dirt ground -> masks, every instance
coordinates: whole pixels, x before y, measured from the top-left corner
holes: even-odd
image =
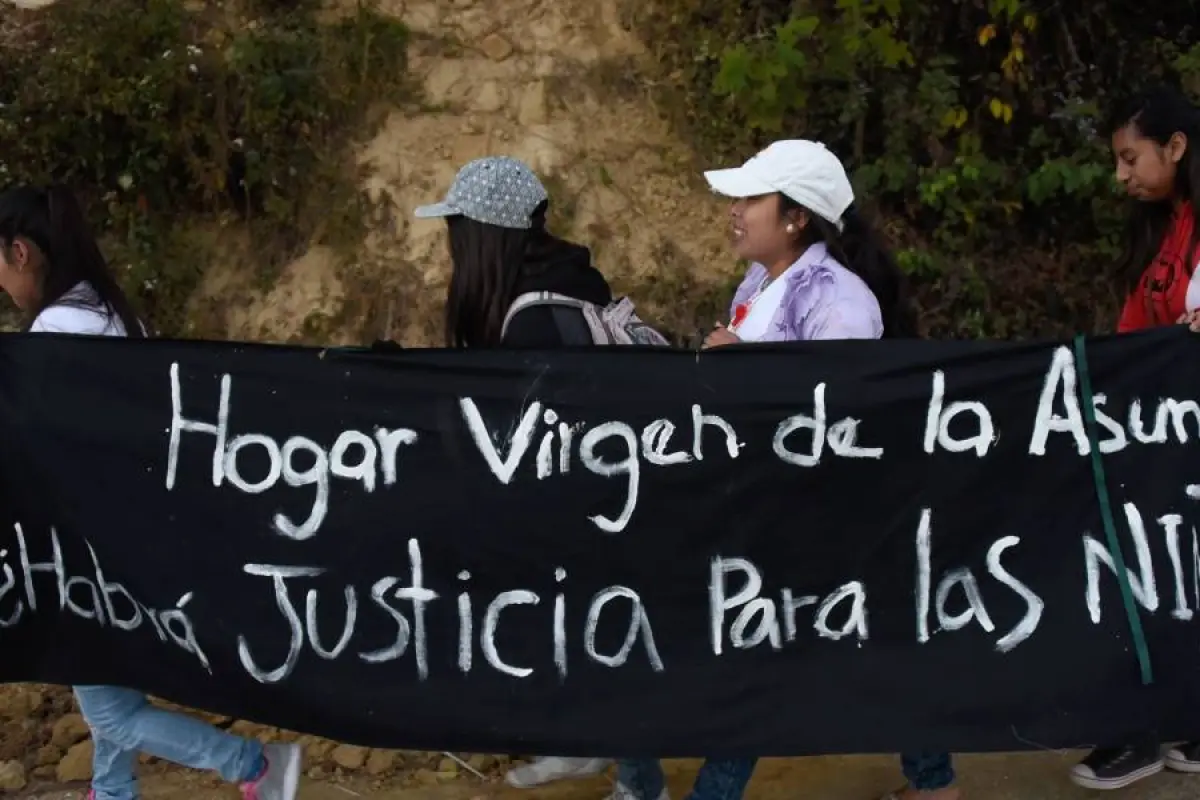
[[[893,758],[872,756],[800,759],[772,759],[761,763],[748,794],[748,800],[793,800],[800,797],[827,800],[871,800],[896,787],[899,775]],[[1103,796],[1074,787],[1066,780],[1066,771],[1078,753],[965,756],[959,761],[964,798],[971,800],[1069,800]],[[352,779],[342,782],[306,781],[300,795],[303,800],[346,800],[357,797],[388,800],[602,800],[611,789],[607,776],[558,784],[543,789],[519,791],[508,788],[502,782],[459,779],[442,785],[413,788],[392,788]],[[175,770],[149,776],[142,789],[147,800],[234,800],[236,791],[207,776]],[[1192,778],[1164,773],[1127,789],[1102,795],[1117,800],[1192,800],[1200,795],[1200,777]],[[668,762],[671,794],[678,799],[684,797],[699,762]],[[83,788],[43,787],[17,796],[35,800],[83,800]]]
[[[462,769],[440,753],[368,750],[205,714],[211,722],[240,735],[255,736],[264,741],[299,741],[305,746],[305,779],[300,796],[304,800],[344,800],[361,797],[377,800],[602,800],[612,791],[611,776],[561,783],[534,790],[512,790],[500,779],[508,766],[506,758],[460,754],[471,767]],[[86,726],[76,712],[70,692],[62,687],[27,684],[0,686],[0,773],[8,766],[22,769],[25,780],[20,791],[5,794],[0,774],[0,797],[28,800],[83,800],[90,774],[90,748]],[[889,756],[767,759],[760,763],[748,792],[748,800],[874,800],[902,783],[897,758]],[[1067,770],[1082,755],[1076,751],[964,756],[956,760],[964,800],[1084,800],[1105,795],[1076,788],[1067,779]],[[145,758],[141,771],[143,796],[148,800],[235,800],[239,793],[213,776]],[[1106,793],[1113,800],[1179,800],[1200,798],[1200,778],[1165,773],[1122,791]],[[672,797],[686,797],[699,761],[666,762]]]

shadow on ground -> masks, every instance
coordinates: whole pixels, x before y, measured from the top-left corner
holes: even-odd
[[[1116,800],[1190,800],[1200,797],[1200,778],[1165,773],[1120,791],[1101,793],[1082,790],[1069,783],[1065,774],[1080,754],[1045,754],[967,756],[958,761],[964,800],[1082,800],[1104,796]],[[853,757],[769,759],[760,764],[746,800],[874,800],[901,784],[897,762],[893,757]],[[306,782],[301,791],[300,800],[347,800],[356,796],[376,800],[602,800],[612,791],[609,777],[557,784],[543,789],[516,791],[498,782],[458,780],[438,786],[406,788],[373,787],[367,783]],[[237,791],[208,776],[181,770],[148,777],[142,790],[145,800],[235,800]],[[676,799],[685,797],[699,762],[681,761],[667,763],[671,793]],[[22,794],[29,800],[83,800],[82,787],[49,787]]]

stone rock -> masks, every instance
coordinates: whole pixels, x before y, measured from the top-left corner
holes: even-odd
[[[0,696],[0,718],[11,719],[20,719],[27,716],[41,707],[45,699],[41,692],[34,690],[25,690],[20,687],[11,687]]]
[[[561,47],[570,34],[566,27],[567,23],[562,15],[546,14],[522,26],[522,42],[528,41],[536,51],[558,56],[562,54],[567,55]]]
[[[255,737],[261,732],[268,730],[267,726],[243,720],[237,720],[226,730],[233,735],[245,738]]]
[[[455,96],[454,90],[464,77],[465,69],[461,60],[457,59],[445,59],[436,63],[425,77],[424,84],[424,93],[430,102],[436,104],[444,104]]]
[[[497,765],[497,760],[495,756],[483,754],[472,754],[467,758],[467,762],[470,767],[480,772],[485,772]]]
[[[457,776],[459,769],[458,763],[452,759],[448,758],[442,758],[439,762],[437,770],[438,774],[452,777]]]
[[[74,745],[69,750],[56,767],[56,777],[59,782],[66,783],[88,781],[92,775],[93,746],[91,741],[87,740]]]
[[[27,708],[32,712],[36,711],[44,704],[44,696],[41,691],[31,690],[24,693]]]
[[[481,135],[460,135],[454,142],[452,150],[452,162],[457,165],[462,165],[469,161],[489,154],[489,136]]]
[[[413,32],[431,34],[436,32],[441,23],[441,16],[438,6],[438,0],[429,0],[428,2],[412,3],[406,8],[402,19],[406,26]]]
[[[539,134],[536,127],[531,127],[529,133],[513,146],[507,148],[512,156],[526,162],[534,172],[543,178],[557,174],[566,166],[568,159],[566,152],[551,140]],[[562,204],[564,199],[557,199],[553,202]]]
[[[416,771],[414,776],[417,784],[425,786],[429,786],[439,784],[439,774],[431,770],[422,768]]]
[[[447,21],[458,31],[460,40],[468,42],[481,41],[497,28],[496,10],[482,6],[476,8],[460,9]]]
[[[34,768],[30,773],[31,777],[37,780],[51,780],[55,778],[56,773],[56,769],[55,765],[42,765]]]
[[[480,43],[479,48],[488,58],[494,61],[503,61],[510,57],[514,51],[514,47],[508,40],[498,33],[493,33],[488,36]]]
[[[518,121],[524,125],[534,125],[543,124],[548,121],[548,107],[545,82],[537,81],[528,85],[521,96],[518,107]]]
[[[325,740],[315,739],[305,745],[306,758],[312,762],[319,762],[325,759],[331,753],[335,746],[335,743]]]
[[[339,745],[332,751],[332,759],[339,766],[348,770],[356,770],[362,768],[366,761],[369,751],[365,748],[352,745]]]
[[[267,728],[258,732],[255,737],[263,744],[268,744],[282,740],[282,732],[275,728]]]
[[[395,751],[383,750],[372,750],[366,762],[366,771],[373,776],[379,776],[385,774],[393,768],[398,758],[398,754]]]
[[[55,722],[52,731],[51,742],[59,748],[65,749],[87,738],[90,732],[86,722],[80,714],[67,714]]]
[[[476,94],[472,103],[472,109],[482,113],[495,113],[505,106],[505,96],[497,81],[486,81]]]
[[[0,791],[17,791],[25,788],[27,782],[23,766],[18,761],[7,761],[0,764]]]
[[[35,761],[37,766],[55,765],[61,758],[64,752],[59,747],[52,744],[48,744],[39,748],[36,754]]]

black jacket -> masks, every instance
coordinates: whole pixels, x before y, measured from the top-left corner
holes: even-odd
[[[517,289],[517,296],[528,292],[549,291],[602,306],[612,302],[611,290],[602,274],[591,265],[590,251],[583,246],[560,242],[553,251],[527,262]],[[520,312],[513,318],[501,343],[505,348],[534,348],[539,349],[561,347],[566,344],[549,307],[533,307]]]

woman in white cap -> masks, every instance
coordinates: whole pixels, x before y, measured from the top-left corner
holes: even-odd
[[[470,162],[459,171],[443,202],[415,209],[418,218],[446,218],[453,269],[445,309],[445,339],[448,347],[556,348],[571,343],[575,333],[587,336],[583,315],[568,309],[543,306],[527,308],[514,315],[506,329],[504,321],[515,298],[527,292],[551,291],[605,307],[613,298],[604,276],[592,266],[589,248],[561,240],[546,231],[547,192],[532,170],[521,161],[506,157],[487,157]],[[505,779],[512,787],[529,788],[560,780],[598,775],[610,766],[611,759],[543,757],[510,770]]]
[[[916,318],[908,299],[902,274],[870,225],[853,209],[854,193],[842,163],[821,143],[803,140],[777,141],[740,167],[705,173],[712,189],[732,199],[730,233],[735,255],[751,264],[734,297],[728,324],[719,323],[706,339],[705,348],[741,343],[833,339],[871,339],[916,336]],[[892,797],[907,800],[957,800],[949,755],[903,756],[902,761],[909,786]],[[688,800],[739,800],[754,771],[755,759],[707,759]],[[621,800],[668,800],[662,770],[656,760],[621,760],[615,797]]]
[[[418,218],[446,218],[452,269],[445,310],[445,335],[447,347],[489,347],[548,348],[590,341],[582,313],[572,309],[535,306],[520,311],[505,325],[509,310],[518,295],[533,292],[552,292],[604,307],[612,300],[611,290],[601,273],[592,266],[589,249],[553,236],[546,230],[547,190],[524,162],[507,157],[486,157],[468,163],[458,173],[443,202],[415,209]]]
[[[853,209],[854,193],[841,162],[821,143],[803,140],[777,141],[740,167],[707,172],[705,176],[714,190],[732,199],[730,234],[736,256],[752,264],[734,297],[729,324],[719,324],[706,340],[707,347],[742,342],[874,338],[916,335],[915,316],[906,296],[902,274],[870,225]]]
[[[708,172],[705,176],[713,190],[733,199],[731,210],[731,237],[735,254],[752,264],[734,296],[729,325],[718,325],[705,342],[710,347],[745,341],[775,341],[906,337],[917,335],[915,313],[907,295],[904,278],[878,234],[854,207],[854,192],[841,161],[820,142],[787,139],[773,143],[741,167]],[[958,800],[952,759],[947,753],[905,753],[900,759],[907,786],[883,800]]]

